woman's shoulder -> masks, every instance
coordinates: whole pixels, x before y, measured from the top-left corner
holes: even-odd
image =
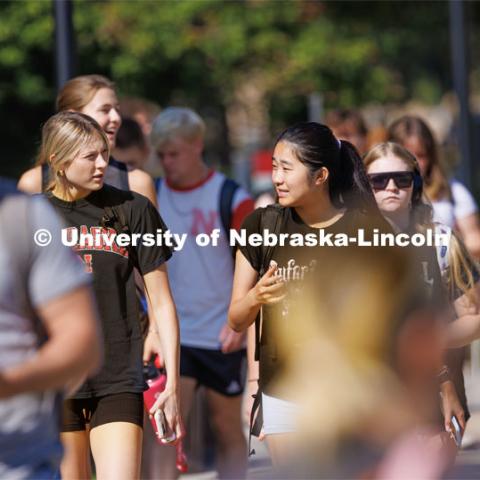
[[[24,192],[30,194],[34,194],[42,192],[42,166],[35,166],[22,174],[17,185],[18,189]]]
[[[346,211],[344,217],[345,221],[349,223],[353,227],[362,228],[371,230],[376,229],[383,233],[394,233],[395,230],[391,223],[379,212],[367,212],[363,210],[354,208]]]
[[[287,213],[288,209],[277,204],[273,204],[257,208],[246,217],[242,225],[242,228],[246,228],[250,230],[254,229],[257,230],[265,228],[271,230],[278,219],[284,218]]]
[[[139,193],[129,190],[123,190],[107,184],[105,184],[102,190],[102,198],[103,202],[107,205],[126,205],[130,207],[137,208],[144,208],[149,204],[149,199],[143,195]]]
[[[130,190],[138,193],[146,197],[155,205],[157,200],[156,199],[156,191],[154,182],[151,176],[147,173],[139,169],[127,169],[128,181]]]

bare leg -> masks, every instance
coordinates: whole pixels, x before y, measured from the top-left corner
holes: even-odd
[[[224,479],[238,479],[245,478],[246,474],[247,460],[247,446],[242,427],[242,417],[241,413],[242,395],[238,395],[233,397],[223,395],[211,389],[207,389],[207,399],[209,407],[211,424],[215,434],[217,445],[217,469],[219,478]]]
[[[145,477],[146,479],[165,480],[172,480],[178,478],[179,473],[176,469],[175,461],[176,457],[176,449],[172,446],[163,446],[158,444],[155,439],[152,428],[149,428],[150,431],[144,434],[149,437],[146,453],[147,457],[144,462],[147,471]],[[180,403],[181,415],[185,423],[185,425],[194,399],[196,384],[196,380],[189,377],[180,377]]]
[[[66,480],[91,479],[91,468],[90,463],[88,430],[84,431],[67,432],[61,433],[61,439],[65,452],[61,464],[61,477]]]
[[[142,427],[128,422],[111,422],[91,429],[90,438],[92,452],[96,468],[96,478],[99,480],[131,480],[140,478],[140,468],[142,444]]]
[[[148,480],[153,479],[150,474],[150,464],[153,458],[152,455],[155,455],[155,450],[156,438],[148,414],[144,413],[143,440],[142,456],[141,469],[141,479]]]

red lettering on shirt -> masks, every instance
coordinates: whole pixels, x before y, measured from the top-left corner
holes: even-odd
[[[215,226],[217,218],[218,213],[213,210],[207,211],[208,218],[205,216],[203,211],[199,209],[193,208],[192,211],[192,226],[190,230],[192,235],[197,235],[201,233],[211,234]]]

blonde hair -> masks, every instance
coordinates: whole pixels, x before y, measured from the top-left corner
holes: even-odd
[[[179,137],[191,140],[204,137],[206,128],[203,120],[197,113],[190,109],[178,107],[169,107],[161,112],[155,119],[153,123],[150,138],[153,149],[163,145],[174,138]]]
[[[474,276],[472,270],[477,271],[477,267],[460,239],[452,232],[449,248],[449,263],[450,267],[444,280],[448,289],[451,298],[454,298],[455,291],[459,290],[465,294],[470,302],[476,302],[475,298],[471,291],[475,283]],[[411,203],[411,223],[416,231],[423,233],[430,229],[434,232],[435,228],[433,221],[433,212],[428,200],[423,191],[423,187],[414,185]],[[364,156],[364,162],[366,169],[375,161],[390,154],[391,155],[400,159],[416,174],[420,177],[420,171],[418,163],[414,155],[402,146],[393,142],[385,142],[374,147]]]
[[[390,154],[402,160],[413,170],[419,171],[419,165],[414,155],[406,149],[397,143],[391,142],[383,142],[376,145],[366,153],[363,160],[365,167],[367,167],[380,158]]]
[[[57,185],[65,191],[67,182],[62,172],[63,170],[69,166],[82,147],[96,141],[102,141],[109,154],[109,142],[103,130],[97,122],[89,116],[76,112],[60,112],[50,118],[45,124],[42,129],[42,139],[38,161],[39,164],[47,163],[50,167],[49,172],[50,176],[46,191],[52,191]]]
[[[75,77],[65,83],[58,95],[56,101],[56,108],[58,112],[62,111],[71,110],[79,112],[90,102],[99,89],[107,88],[115,91],[115,85],[112,81],[105,77],[100,75],[93,74],[91,75],[87,75]]]
[[[478,300],[473,290],[475,283],[474,273],[479,274],[478,264],[473,259],[466,248],[462,240],[452,231],[449,247],[449,268],[445,279],[450,297],[455,298],[456,291],[459,290],[464,294],[471,305],[478,305]]]

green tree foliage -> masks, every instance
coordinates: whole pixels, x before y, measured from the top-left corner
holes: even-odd
[[[270,114],[281,115],[285,109],[292,119],[295,109],[303,116],[306,108],[298,100],[312,92],[322,92],[327,107],[361,105],[367,102],[400,102],[415,96],[434,102],[450,86],[448,42],[448,11],[446,2],[342,2],[249,0],[224,2],[216,0],[148,1],[92,1],[76,0],[74,4],[74,21],[78,56],[77,73],[101,72],[115,79],[122,93],[146,97],[161,104],[188,104],[207,114],[229,118],[241,109],[249,111],[261,104],[261,113],[246,117],[259,122]],[[54,26],[51,2],[34,0],[0,2],[0,104],[12,115],[8,139],[2,131],[2,143],[20,146],[9,150],[19,163],[9,171],[17,173],[32,153],[39,125],[52,110],[54,91]],[[286,107],[272,106],[272,102],[285,102]]]

